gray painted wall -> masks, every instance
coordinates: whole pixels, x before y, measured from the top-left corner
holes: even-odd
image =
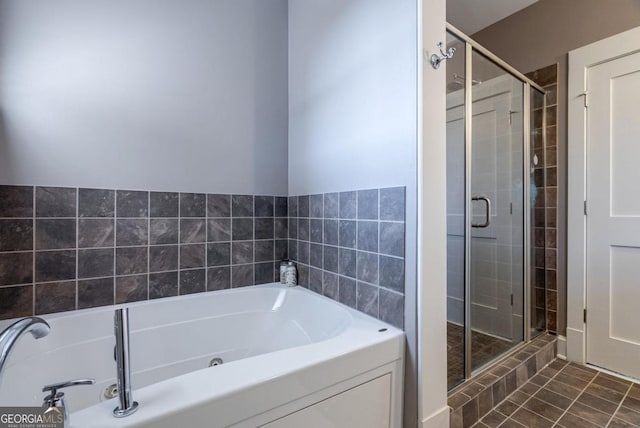
[[[287,0],[196,0],[76,1],[0,0],[0,184],[29,184],[180,191],[286,195],[287,189]]]
[[[533,71],[561,60],[569,51],[640,25],[640,2],[636,0],[616,0],[612,1],[592,0],[540,0],[532,5],[476,33],[472,37],[516,68],[523,72]]]
[[[289,190],[291,195],[414,184],[416,163],[416,1],[356,0],[289,0],[289,17]]]
[[[617,0],[613,1],[593,0],[541,0],[536,3],[487,28],[472,35],[474,39],[522,72],[526,73],[554,63],[559,63],[558,102],[558,194],[559,199],[558,214],[558,294],[559,301],[558,333],[564,335],[566,330],[566,238],[567,102],[568,51],[575,49],[635,27],[640,26],[640,0]]]
[[[415,0],[289,0],[289,195],[297,195],[406,185],[406,238],[405,330],[408,340],[408,349],[405,380],[405,427],[416,426],[417,419],[416,352],[417,348],[416,313],[417,147],[417,5]]]

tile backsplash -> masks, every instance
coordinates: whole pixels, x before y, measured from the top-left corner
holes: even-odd
[[[279,261],[287,257],[288,222],[287,198],[278,196],[234,195],[19,186],[0,186],[0,319],[64,311],[272,282],[278,278]]]
[[[299,284],[363,312],[402,328],[404,315],[405,253],[405,187],[395,187],[289,197],[289,257],[298,264]]]
[[[212,194],[25,186],[0,186],[0,319],[59,312],[279,281],[279,262],[288,257],[297,262],[300,285],[399,327],[404,324],[405,189],[401,187],[286,197],[278,196]]]

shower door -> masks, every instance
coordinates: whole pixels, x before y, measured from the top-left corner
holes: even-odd
[[[472,56],[473,81],[480,82],[472,87],[472,113],[470,158],[469,209],[468,228],[470,239],[469,282],[471,345],[471,366],[474,370],[489,362],[523,340],[523,318],[522,307],[524,280],[523,263],[524,259],[523,242],[524,233],[523,150],[524,145],[523,100],[523,83],[475,51]]]
[[[481,368],[525,341],[525,300],[529,300],[525,269],[529,251],[525,246],[531,241],[528,212],[530,204],[525,201],[529,196],[530,168],[523,168],[529,159],[529,148],[531,82],[507,69],[504,63],[484,55],[484,50],[475,48],[467,37],[449,32],[446,47],[456,47],[456,55],[446,63],[447,71],[447,289],[448,383],[451,388],[469,378]]]

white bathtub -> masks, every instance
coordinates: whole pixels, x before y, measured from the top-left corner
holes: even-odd
[[[43,317],[51,324],[51,334],[36,341],[29,336],[21,339],[9,359],[0,387],[0,405],[40,405],[44,395],[39,391],[46,384],[86,377],[96,378],[96,385],[65,390],[73,427],[151,426],[156,427],[256,427],[295,427],[303,420],[306,428],[332,426],[356,427],[361,426],[400,427],[401,421],[404,340],[402,331],[300,287],[289,288],[273,284],[130,304],[132,385],[134,398],[141,405],[136,413],[121,420],[111,416],[118,399],[105,400],[104,389],[115,382],[113,307],[85,310]],[[209,367],[209,362],[216,357],[225,361],[221,366]]]

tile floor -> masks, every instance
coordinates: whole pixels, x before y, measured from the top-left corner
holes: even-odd
[[[464,331],[463,327],[452,323],[447,323],[448,363],[448,388],[451,388],[460,383],[464,375]],[[473,331],[472,334],[472,358],[474,368],[480,367],[495,358],[504,353],[514,346],[511,342]]]
[[[504,401],[506,397],[510,395],[526,383],[555,359],[557,352],[557,341],[554,335],[541,335],[506,358],[489,367],[485,371],[454,390],[448,395],[448,402],[451,409],[450,419],[452,428],[459,428],[470,427]]]
[[[481,419],[474,427],[484,428],[489,427],[556,427],[575,428],[610,427],[640,427],[640,385],[582,366],[556,359],[513,393],[493,410]]]

